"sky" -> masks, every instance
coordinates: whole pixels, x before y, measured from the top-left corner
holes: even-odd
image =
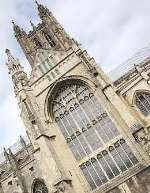
[[[146,46],[150,43],[150,1],[148,0],[73,0],[39,0],[39,2],[45,5],[50,9],[66,30],[66,31],[80,43],[81,43],[83,48],[88,50],[89,54],[95,58],[97,62],[103,69],[106,73],[110,71],[130,57],[139,49]],[[20,113],[13,90],[13,85],[5,64],[6,62],[5,49],[9,48],[12,52],[20,61],[29,75],[30,73],[30,67],[14,36],[11,21],[13,20],[27,31],[31,30],[30,21],[31,19],[36,25],[39,21],[37,10],[34,0],[6,0],[4,1],[0,0],[0,150],[1,152],[3,147],[7,147],[14,143],[20,136],[25,134],[25,129],[20,118]]]

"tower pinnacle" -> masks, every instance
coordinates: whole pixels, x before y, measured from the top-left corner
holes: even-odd
[[[48,15],[50,15],[50,12],[48,8],[41,4],[40,4],[36,1],[35,1],[37,5],[39,13],[39,16],[42,18]]]
[[[39,5],[39,4],[37,0],[35,0],[35,2],[37,5],[38,7]]]
[[[14,31],[16,36],[21,36],[26,35],[26,32],[22,29],[12,20],[13,28]]]
[[[19,60],[14,58],[11,53],[9,49],[5,49],[7,50],[5,51],[7,55],[8,59],[8,64],[7,62],[8,69],[10,74],[12,75],[17,72],[23,69],[24,68],[20,65]]]
[[[16,88],[17,87],[19,86],[17,85],[21,85],[21,87],[25,85],[27,85],[28,80],[27,75],[23,70],[23,68],[20,63],[19,60],[14,58],[11,53],[9,49],[5,49],[7,50],[5,51],[7,55],[8,61],[6,64],[8,67],[9,73],[12,77],[13,82]]]
[[[36,30],[36,27],[32,21],[30,21],[31,27],[32,25],[33,30]]]

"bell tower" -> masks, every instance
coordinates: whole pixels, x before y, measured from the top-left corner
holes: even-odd
[[[21,112],[21,116],[25,124],[27,133],[33,145],[35,159],[37,159],[41,170],[41,176],[48,188],[49,192],[81,193],[88,192],[95,190],[99,192],[108,192],[145,167],[148,163],[147,155],[143,154],[143,150],[135,142],[134,133],[143,127],[140,121],[134,117],[122,99],[116,92],[113,84],[96,62],[86,51],[81,49],[79,45],[75,40],[71,38],[53,15],[48,8],[36,2],[41,23],[36,26],[31,22],[32,30],[28,33],[13,22],[15,36],[23,51],[32,69],[30,78],[28,78],[18,60],[13,57],[8,49],[6,51],[8,58],[8,68],[15,88],[15,92]],[[127,185],[123,185],[128,188]]]

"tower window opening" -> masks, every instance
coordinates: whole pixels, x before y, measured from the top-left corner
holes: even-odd
[[[55,47],[56,45],[56,44],[51,36],[51,35],[44,31],[43,32],[43,33],[46,39],[49,43],[51,47]]]
[[[37,48],[41,48],[42,46],[41,42],[40,42],[35,36],[33,40]]]

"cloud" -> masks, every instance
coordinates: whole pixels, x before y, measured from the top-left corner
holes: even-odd
[[[149,0],[144,0],[140,1],[134,0],[97,0],[93,1],[89,0],[57,0],[53,1],[45,0],[38,1],[46,5],[47,5],[68,32],[84,46],[82,47],[89,51],[90,55],[96,57],[97,63],[101,65],[103,69],[107,72],[114,68],[125,60],[133,55],[138,49],[143,47],[149,43],[150,25],[149,26],[150,16],[150,4]],[[17,140],[18,136],[24,132],[22,123],[19,117],[19,110],[13,92],[13,86],[9,77],[5,66],[6,58],[4,52],[5,48],[10,48],[15,55],[19,58],[29,73],[30,69],[28,63],[15,39],[12,31],[11,20],[14,20],[27,31],[31,29],[29,22],[31,20],[37,23],[38,21],[36,6],[33,1],[29,0],[12,0],[14,1],[6,0],[0,2],[0,44],[1,42],[0,51],[0,128],[0,146],[9,145]]]

